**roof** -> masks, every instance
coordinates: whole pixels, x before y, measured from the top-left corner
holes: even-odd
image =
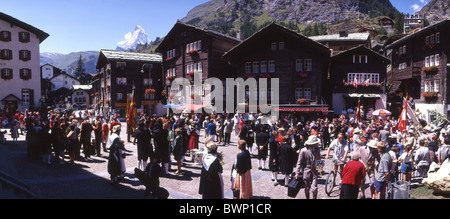
[[[4,101],[11,97],[18,100],[22,100],[13,94],[10,94],[8,95],[1,100],[2,101]]]
[[[388,49],[398,45],[399,44],[403,43],[408,40],[414,37],[418,36],[427,32],[430,30],[432,30],[441,26],[450,25],[450,19],[449,19],[442,21],[433,25],[428,26],[421,29],[413,33],[409,34],[402,38],[395,41],[386,47],[386,49]]]
[[[289,34],[292,36],[311,42],[311,44],[316,46],[324,51],[328,52],[330,51],[328,47],[305,36],[301,34],[275,23],[271,23],[254,34],[234,47],[223,55],[225,58],[236,52],[241,48],[246,45],[250,40],[256,36],[260,35],[263,32],[270,28],[276,28],[282,32]]]
[[[219,38],[235,42],[235,43],[239,43],[243,41],[239,39],[234,37],[232,37],[227,35],[216,31],[210,30],[206,28],[202,28],[187,24],[182,22],[178,20],[177,22],[172,28],[167,35],[163,40],[158,46],[155,50],[156,51],[160,52],[160,48],[167,42],[171,42],[171,41],[167,36],[171,35],[171,34],[176,28],[177,27],[182,26],[180,27],[185,27],[190,28],[195,30],[200,31],[210,36]]]
[[[49,34],[33,26],[19,20],[6,14],[0,12],[0,19],[5,21],[11,24],[12,25],[14,25],[31,32],[35,34],[36,34],[39,39],[40,43],[42,43],[45,39],[49,37]]]
[[[327,35],[313,36],[309,37],[310,39],[321,42],[324,41],[366,41],[369,39],[370,35],[370,33],[350,33],[345,36],[340,36],[340,34]]]
[[[92,85],[72,85],[73,90],[88,90],[92,89]]]
[[[102,54],[109,60],[112,61],[128,61],[149,62],[162,62],[162,56],[157,54],[145,53],[130,52],[115,50],[105,50],[103,49],[99,52]]]
[[[352,54],[352,53],[357,51],[360,50],[364,50],[371,54],[384,60],[389,62],[392,61],[388,58],[378,53],[371,49],[367,48],[364,46],[357,46],[359,47],[354,47],[350,49],[339,53],[334,55],[331,57],[332,59],[338,56],[340,56],[348,53]]]

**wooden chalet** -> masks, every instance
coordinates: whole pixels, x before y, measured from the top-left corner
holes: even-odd
[[[330,72],[330,78],[332,103],[333,109],[335,114],[341,114],[344,109],[353,108],[357,108],[359,100],[365,114],[378,109],[386,109],[386,67],[390,64],[390,60],[384,56],[370,49],[363,46],[359,46],[340,53],[331,57]]]
[[[250,77],[259,78],[264,77],[269,78],[268,82],[268,90],[261,93],[257,91],[248,91],[246,95],[246,102],[250,98],[267,98],[269,105],[272,94],[270,82],[270,78],[279,78],[279,109],[281,113],[294,113],[301,114],[306,117],[313,116],[324,113],[328,113],[328,106],[324,98],[324,89],[326,89],[326,81],[330,56],[330,50],[325,46],[300,34],[275,23],[271,23],[226,53],[223,57],[230,62],[237,72],[238,76],[245,79]]]
[[[93,103],[95,108],[100,109],[101,113],[117,112],[124,118],[127,105],[127,99],[131,100],[131,95],[134,86],[135,89],[134,94],[138,111],[149,114],[161,114],[165,113],[162,108],[161,101],[164,95],[163,90],[162,70],[161,66],[162,60],[161,56],[156,54],[129,52],[110,50],[101,50],[96,67],[100,73],[99,79],[100,81],[100,91],[94,91],[99,95],[96,103]]]
[[[387,75],[388,79],[389,93],[388,98],[392,105],[391,110],[399,112],[403,103],[401,97],[413,97],[415,104],[415,108],[425,115],[423,118],[430,122],[429,111],[435,110],[444,115],[448,115],[450,107],[449,103],[450,99],[447,88],[450,83],[448,79],[449,69],[449,61],[448,57],[450,49],[450,20],[443,21],[426,27],[420,30],[393,42],[385,47],[386,56],[392,60],[392,65]]]
[[[221,79],[225,86],[225,78],[235,78],[236,74],[234,70],[226,61],[222,59],[222,55],[242,41],[238,39],[222,34],[218,32],[193,26],[177,21],[177,22],[162,41],[155,51],[161,53],[163,59],[162,63],[165,81],[165,89],[168,95],[169,101],[180,91],[179,88],[172,88],[171,83],[173,79],[181,77],[187,79],[193,84],[194,74],[199,75],[203,81],[211,77]],[[210,91],[203,89],[192,88],[191,92],[195,95],[203,96]]]

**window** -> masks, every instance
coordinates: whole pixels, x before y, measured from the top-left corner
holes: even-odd
[[[27,32],[19,32],[19,41],[25,43],[30,41],[30,34]]]
[[[439,64],[439,54],[434,54],[436,55],[433,55],[425,57],[425,67],[438,66],[439,66],[440,62]]]
[[[271,49],[272,51],[276,51],[277,49],[277,43],[275,42],[274,41],[271,45]]]
[[[304,66],[304,70],[307,71],[312,71],[312,59],[305,59]]]
[[[20,50],[19,53],[19,59],[23,61],[27,61],[31,59],[31,52],[28,50]]]
[[[3,49],[2,51],[1,49],[1,59],[6,60],[11,60],[12,58],[12,50],[7,49]]]
[[[435,35],[435,40],[436,44],[439,44],[440,42],[440,32],[437,32]]]
[[[307,99],[309,102],[311,99],[311,88],[304,88],[304,97],[303,98]]]
[[[252,70],[251,62],[246,62],[245,65],[245,74],[249,74],[253,71]]]
[[[285,43],[283,42],[279,42],[278,45],[278,49],[280,50],[284,50],[285,46]]]
[[[202,71],[202,62],[198,62],[200,63],[197,63],[197,72],[201,73]]]
[[[263,73],[267,73],[267,61],[261,61],[260,64],[260,72]]]
[[[430,44],[430,36],[426,36],[425,39],[425,44],[428,45]]]
[[[122,101],[123,99],[123,94],[122,93],[118,93],[116,94],[117,100],[118,101]]]
[[[197,51],[201,50],[201,41],[199,41],[201,40],[190,43],[186,44],[186,53],[188,53],[192,51]]]
[[[424,87],[425,91],[426,92],[432,91],[431,90],[431,81],[425,81],[425,89]]]
[[[400,63],[399,66],[399,70],[401,70],[406,69],[407,63],[406,65],[406,61],[405,63]]]
[[[143,86],[151,86],[153,83],[151,77],[150,79],[148,78],[144,78],[143,84],[145,85]]]
[[[116,79],[117,85],[127,85],[127,78],[119,77],[117,78]]]
[[[168,69],[166,73],[166,77],[171,76],[175,77],[176,76],[176,72],[175,68],[170,68],[172,69]]]
[[[1,78],[5,80],[8,80],[13,78],[13,70],[9,68],[5,68],[1,69]]]
[[[0,40],[3,41],[11,41],[11,32],[7,31],[1,31],[0,34]]]
[[[367,55],[354,55],[353,58],[353,63],[366,63],[368,62],[368,58]]]
[[[270,64],[268,64],[269,70],[270,73],[275,73],[275,61],[271,61],[267,62]]]
[[[125,69],[126,65],[126,62],[117,62],[116,64],[116,68],[121,69]]]
[[[31,69],[20,69],[20,78],[24,80],[27,80],[31,79]]]
[[[433,33],[430,37],[430,44],[435,44],[435,36]]]
[[[259,62],[253,62],[253,73],[259,73]]]
[[[22,105],[25,106],[29,106],[30,104],[30,90],[27,89],[23,89],[22,92]]]
[[[303,71],[303,60],[301,59],[296,59],[296,71],[298,72]]]
[[[439,54],[436,54],[434,59],[435,63],[435,66],[439,66]]]
[[[348,73],[348,82],[359,82],[361,83],[366,81],[369,80],[369,83],[380,83],[379,76],[379,74],[377,73]]]
[[[434,90],[435,92],[439,92],[439,81],[437,80],[435,81],[434,82]]]
[[[399,47],[399,55],[406,54],[406,45]]]
[[[426,58],[425,56],[425,67],[430,67],[429,59],[428,55]]]
[[[295,98],[296,100],[304,98],[303,97],[303,89],[301,88],[296,88],[295,91]]]
[[[172,58],[176,56],[176,50],[174,49],[167,51],[167,58]]]

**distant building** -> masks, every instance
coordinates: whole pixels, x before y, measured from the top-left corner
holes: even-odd
[[[161,65],[162,61],[162,57],[157,54],[130,52],[111,50],[101,50],[96,67],[100,73],[94,77],[94,88],[93,92],[96,97],[97,102],[93,102],[93,108],[98,110],[103,114],[118,112],[124,118],[127,106],[127,99],[131,100],[131,95],[134,87],[135,100],[138,111],[148,114],[160,114],[163,110],[161,101],[163,98],[163,77]]]
[[[415,108],[419,110],[427,121],[432,121],[430,111],[435,111],[448,116],[450,112],[450,96],[447,89],[450,85],[448,78],[450,73],[449,69],[450,33],[450,20],[444,20],[444,21],[425,27],[418,31],[407,35],[387,45],[384,50],[386,54],[392,61],[392,65],[387,74],[390,90],[387,101],[391,103],[391,110],[397,114],[401,111],[401,107],[403,103],[402,97],[413,97],[415,104]]]
[[[425,16],[423,15],[417,14],[414,14],[410,15],[405,15],[404,20],[404,34],[407,34],[419,28],[419,29],[424,28],[425,22]]]
[[[370,32],[356,33],[349,33],[345,31],[342,31],[338,34],[329,35],[313,36],[309,37],[309,38],[322,44],[328,47],[332,50],[332,56],[339,53],[361,45],[367,48],[371,48]]]
[[[50,81],[52,84],[52,91],[54,91],[59,89],[62,87],[69,89],[74,85],[80,85],[80,81],[78,80],[74,77],[70,75],[65,72],[60,72],[62,73],[58,74],[50,79]]]
[[[71,102],[74,109],[84,109],[89,108],[89,107],[91,104],[91,100],[90,95],[92,87],[92,85],[73,85],[72,87],[71,98]]]
[[[1,74],[0,83],[0,107],[7,110],[9,114],[18,110],[22,111],[33,107],[40,106],[41,102],[41,88],[40,65],[40,54],[39,45],[50,35],[39,29],[10,16],[0,12],[0,70]]]

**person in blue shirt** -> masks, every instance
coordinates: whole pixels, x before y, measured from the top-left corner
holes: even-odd
[[[207,127],[208,131],[208,133],[211,138],[210,140],[212,141],[216,141],[216,134],[217,136],[216,127],[215,120],[213,119],[211,119],[210,122]]]

